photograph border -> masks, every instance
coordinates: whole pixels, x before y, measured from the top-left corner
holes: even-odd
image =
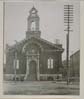
[[[14,95],[10,96],[12,95],[8,95],[6,96],[7,95],[2,95],[3,91],[2,93],[3,89],[3,83],[2,85],[3,81],[3,74],[0,74],[1,75],[0,79],[1,77],[0,86],[0,94],[2,98],[72,98],[77,99],[83,96],[80,96],[83,95],[84,96],[83,94],[84,88],[82,85],[83,85],[84,78],[83,75],[84,75],[83,70],[84,69],[83,65],[84,63],[83,62],[84,54],[83,49],[84,51],[83,42],[84,38],[83,40],[84,35],[83,32],[84,32],[83,25],[83,21],[81,20],[84,20],[83,16],[84,18],[84,12],[82,11],[84,7],[84,2],[82,1],[80,1],[80,8],[81,6],[80,10],[80,14],[81,18],[80,16],[81,21],[79,22],[81,22],[80,29],[81,29],[80,32],[80,51],[81,49],[80,53],[81,51],[80,58],[80,68],[81,66],[80,71],[81,71],[80,74],[80,83],[81,81],[80,86],[80,95],[79,96],[73,96],[69,95],[71,96],[67,95],[69,96],[63,95],[64,96],[60,95],[55,95],[57,96],[53,95],[55,96],[45,95],[47,96],[41,95],[31,95],[33,96],[29,95],[28,96],[24,95],[18,95],[20,96],[16,95]],[[3,64],[1,67],[1,65],[3,62],[4,56],[3,58],[4,54],[3,51],[4,53],[4,45],[3,47],[4,43],[4,24],[3,24],[4,22],[4,15],[2,15],[3,17],[0,17],[0,26],[1,25],[3,26],[1,26],[3,29],[0,30],[0,56],[1,54],[0,59],[1,63],[0,64],[0,73],[3,73]],[[0,5],[1,9],[0,10],[3,10],[1,11],[0,12],[0,13],[4,14],[4,5],[3,7],[4,3],[3,1],[0,1]],[[23,1],[17,1],[20,2],[29,2],[27,1],[21,0]],[[2,21],[3,19],[3,22],[1,22]],[[15,0],[14,2],[16,2]],[[1,32],[2,30],[3,32]],[[2,54],[3,52],[3,56]]]

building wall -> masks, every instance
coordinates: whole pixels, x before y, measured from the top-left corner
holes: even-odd
[[[15,56],[15,52],[17,52],[17,58],[19,61],[19,69],[17,70],[16,71],[17,74],[26,74],[26,71],[27,67],[26,69],[27,65],[26,67],[27,62],[26,58],[26,54],[22,52],[22,50],[25,44],[30,43],[28,42],[32,42],[31,47],[31,49],[29,44],[28,44],[25,49],[25,51],[31,50],[34,46],[34,49],[39,50],[39,70],[40,74],[58,74],[61,72],[59,71],[62,66],[62,52],[58,51],[58,49],[52,46],[50,46],[50,45],[40,41],[33,39],[30,40],[25,42],[21,45],[20,44],[18,48],[18,46],[15,48],[9,49],[6,55],[6,63],[5,74],[13,74],[15,73],[14,62]],[[48,68],[48,59],[51,57],[53,60],[53,68],[51,69]],[[40,42],[39,43],[42,47],[43,48],[41,51],[41,48],[39,46],[35,45],[32,44],[38,43],[36,42]]]
[[[62,65],[61,64],[61,58],[60,60],[61,55],[59,53],[55,52],[43,52],[40,59],[40,67],[41,65],[40,69],[41,67],[40,72],[42,74],[47,74],[45,73],[50,74],[55,74],[59,73],[59,69]],[[48,66],[48,59],[51,57],[53,60],[53,69],[49,69]]]
[[[79,77],[80,75],[80,51],[78,51],[76,52],[70,56],[71,66],[71,73],[70,73],[72,77]]]

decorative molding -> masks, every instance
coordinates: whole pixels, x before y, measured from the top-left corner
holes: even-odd
[[[25,43],[22,49],[23,54],[24,53],[27,46],[31,44],[36,44],[38,46],[40,46],[38,47],[42,50],[40,51],[43,51],[43,48],[39,42],[38,42],[28,41],[30,42],[26,42],[26,45]]]
[[[52,50],[43,50],[46,52],[59,52],[64,50],[57,50],[59,49],[55,50],[51,49]]]
[[[37,75],[37,80],[40,80],[39,71],[39,57],[38,53],[36,57],[35,57],[31,55],[32,56],[31,58],[28,54],[27,57],[27,63],[26,67],[27,67],[25,76],[25,80],[27,80],[27,76],[29,75],[29,63],[34,60],[36,62],[37,66],[36,65]]]
[[[62,76],[62,74],[40,74],[40,76],[45,76],[43,77],[50,76]]]

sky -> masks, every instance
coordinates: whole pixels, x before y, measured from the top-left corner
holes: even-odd
[[[5,5],[5,18],[4,31],[4,35],[5,45],[6,43],[10,45],[11,45],[15,44],[15,40],[20,41],[26,38],[27,24],[27,19],[29,15],[29,12],[30,10],[33,6],[33,4],[38,11],[38,14],[40,18],[40,25],[41,37],[45,39],[54,43],[56,39],[59,39],[61,44],[63,45],[64,51],[62,56],[63,60],[66,58],[66,36],[67,32],[63,31],[67,28],[64,25],[64,4],[66,4],[66,3],[61,1],[57,1],[51,0],[53,1],[46,1],[32,2],[34,1],[28,2],[6,2]],[[80,49],[80,19],[79,14],[80,16],[79,6],[79,2],[75,1],[76,2],[71,2],[69,3],[74,5],[74,20],[71,28],[73,29],[73,32],[70,32],[70,45],[69,49],[70,51],[70,55],[74,53],[75,52]]]

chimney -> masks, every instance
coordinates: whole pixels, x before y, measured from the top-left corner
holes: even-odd
[[[60,40],[59,39],[55,39],[55,46],[61,47],[62,49],[62,44],[60,44]]]
[[[55,44],[58,44],[56,45],[60,44],[60,40],[59,39],[55,39]]]

